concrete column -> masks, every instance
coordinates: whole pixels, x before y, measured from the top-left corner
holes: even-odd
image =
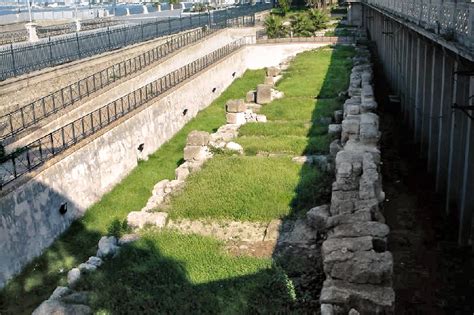
[[[421,157],[424,157],[426,153],[428,145],[429,130],[429,126],[431,119],[430,113],[431,91],[430,86],[431,88],[432,72],[432,46],[429,42],[425,42],[424,49],[424,55],[423,78],[422,92],[421,111],[421,121],[420,154]]]
[[[454,61],[446,52],[443,48],[442,62],[441,91],[440,102],[441,100],[439,115],[439,126],[437,156],[436,179],[436,192],[440,193],[446,191],[448,172],[449,153],[450,139],[451,108],[453,95],[452,93],[454,81],[453,82]]]
[[[440,122],[442,122],[442,117],[441,119],[442,112],[440,113],[442,102],[442,95],[444,88],[444,75],[442,51],[436,46],[434,46],[432,59],[431,70],[432,73],[431,88],[430,117],[428,148],[428,159],[427,168],[430,173],[436,173],[436,167],[438,159],[439,140]]]
[[[74,20],[76,28],[76,32],[80,32],[81,28],[81,24],[80,19],[76,19]]]
[[[446,183],[446,200],[445,209],[447,214],[450,214],[450,207],[452,199],[453,199],[451,195],[452,191],[453,181],[453,167],[455,140],[455,128],[457,112],[451,112],[451,118],[449,124],[449,136],[448,159],[448,165]],[[458,62],[454,60],[453,90],[452,97],[451,105],[452,104],[456,103],[457,95],[456,90],[457,92],[457,82],[458,76],[456,72],[458,68]]]
[[[35,42],[39,40],[38,36],[37,35],[37,26],[39,26],[35,23],[28,23],[24,25],[28,33],[28,41],[31,42]]]
[[[474,205],[474,129],[472,119],[466,116],[465,141],[463,161],[463,169],[459,211],[459,244],[463,246],[468,245],[470,239],[473,234],[472,229]],[[472,75],[469,79],[469,91],[467,99],[469,99],[469,103],[465,105],[474,106],[474,97],[468,98],[474,94],[474,78]],[[469,111],[471,116],[474,116],[474,111]]]

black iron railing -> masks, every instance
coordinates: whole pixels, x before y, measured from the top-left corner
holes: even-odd
[[[1,159],[0,168],[0,188],[36,168],[73,145],[106,127],[115,121],[152,100],[226,56],[237,50],[245,44],[245,39],[240,39],[225,46],[178,69],[86,115],[50,133]]]
[[[184,34],[173,37],[166,42],[138,56],[113,65],[65,87],[5,115],[0,117],[0,141],[5,142],[5,140],[33,125],[65,108],[72,106],[82,99],[125,77],[138,72],[166,56],[187,45],[194,43],[216,31],[215,29],[204,28],[191,31]]]
[[[0,47],[0,81],[8,78],[83,58],[162,36],[172,34],[206,25],[212,27],[226,27],[229,20],[235,20],[241,17],[252,15],[257,12],[269,9],[271,5],[267,4],[253,5],[226,10],[189,15],[178,18],[171,18],[132,25],[110,27],[104,30],[63,35],[55,38],[43,39],[35,43],[21,43]]]

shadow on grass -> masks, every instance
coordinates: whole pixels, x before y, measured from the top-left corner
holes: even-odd
[[[273,256],[278,265],[282,267],[289,278],[293,280],[297,297],[297,301],[293,304],[293,308],[298,313],[319,313],[319,298],[325,276],[323,271],[320,247],[321,249],[322,239],[317,239],[313,244],[300,247],[296,246],[276,246]],[[342,109],[344,97],[339,96],[340,92],[346,91],[348,87],[350,70],[352,63],[350,59],[354,53],[353,47],[336,46],[331,56],[331,60],[322,86],[316,98],[315,105],[312,115],[312,124],[307,136],[307,146],[304,150],[305,154],[315,154],[314,143],[315,136],[320,135],[321,125],[327,125],[328,121],[326,117],[332,118],[335,110]],[[334,175],[330,172],[314,169],[318,166],[304,164],[300,173],[300,180],[295,190],[295,196],[291,203],[292,212],[283,220],[285,221],[300,217],[313,207],[330,203],[332,182]],[[318,141],[318,145],[324,144],[328,150],[331,139],[327,133],[323,141]],[[279,240],[278,244],[283,240]]]

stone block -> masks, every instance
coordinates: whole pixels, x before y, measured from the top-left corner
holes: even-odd
[[[184,159],[185,161],[198,160],[202,160],[206,159],[207,155],[208,152],[207,147],[199,146],[186,146],[184,149]]]
[[[245,114],[246,113],[243,112],[239,113],[228,113],[226,114],[226,118],[227,124],[232,124],[241,125],[246,123]]]
[[[91,256],[87,261],[88,264],[91,264],[97,266],[95,267],[100,267],[103,263],[102,259],[96,256]]]
[[[58,286],[49,297],[49,300],[56,300],[60,299],[64,296],[72,293],[73,292],[70,288],[63,286]]]
[[[266,75],[270,77],[274,77],[279,75],[281,72],[281,70],[279,68],[275,67],[268,67],[266,70]]]
[[[329,217],[326,223],[327,227],[331,228],[338,225],[344,224],[348,224],[358,222],[367,222],[372,220],[372,211],[370,210],[358,210],[354,212],[336,215]],[[355,207],[357,210],[357,204],[356,202]]]
[[[342,129],[342,125],[340,124],[330,124],[328,127],[328,133],[330,137],[334,139],[335,138],[339,138],[341,134]]]
[[[197,130],[190,132],[187,137],[186,145],[193,146],[205,146],[209,143],[210,137],[209,133],[204,131],[195,131]]]
[[[166,224],[166,221],[168,214],[164,212],[153,212],[137,211],[133,211],[128,214],[127,218],[127,222],[130,227],[137,228],[142,228],[147,224],[155,226],[159,228],[163,228]]]
[[[315,207],[309,210],[306,215],[309,224],[314,228],[319,231],[325,231],[327,228],[327,222],[330,215],[329,210],[329,205],[323,205],[321,206]]]
[[[355,308],[362,314],[383,314],[387,315],[394,314],[395,293],[391,287],[385,286],[366,284],[353,284],[340,280],[331,280],[329,279],[324,282],[320,297],[321,304],[330,304],[342,307],[346,315],[351,308]]]
[[[161,181],[156,184],[155,185],[152,191],[152,195],[155,196],[163,196],[165,195],[164,190],[166,186],[169,182],[169,180],[167,179]]]
[[[321,249],[322,256],[325,257],[329,255],[334,252],[343,252],[341,253],[351,252],[368,251],[373,250],[373,238],[369,236],[363,236],[365,237],[348,238],[332,239],[328,239],[323,242]]]
[[[264,84],[271,85],[273,86],[274,85],[274,81],[273,77],[267,76],[266,76],[264,80]]]
[[[373,250],[365,251],[351,251],[344,247],[342,250],[336,250],[326,254],[323,259],[324,272],[333,279],[345,280],[347,282],[363,284],[390,284],[393,271],[393,259],[390,252],[377,253]]]
[[[348,105],[344,105],[344,111],[346,115],[358,115],[360,112],[360,107],[359,105],[351,104],[346,104]]]
[[[255,100],[256,94],[256,92],[257,91],[253,90],[248,92],[247,91],[245,101],[248,103],[253,103],[257,100]]]
[[[359,134],[360,123],[358,120],[354,119],[344,119],[341,126],[342,126],[342,131],[343,133],[352,134]]]
[[[330,238],[358,237],[365,236],[371,236],[375,238],[379,238],[383,239],[387,237],[389,232],[389,227],[385,224],[379,222],[372,221],[368,222],[357,222],[350,224],[344,224],[336,226],[333,230],[329,231],[328,236]]]
[[[74,287],[77,282],[80,278],[81,276],[81,272],[79,268],[74,268],[70,270],[67,275],[67,281],[68,285],[70,288]]]
[[[115,236],[111,236],[107,237],[108,236],[104,236],[99,240],[98,245],[97,257],[102,258],[112,256],[116,254],[118,252],[119,248],[117,245],[117,240]]]
[[[365,85],[363,85],[361,93],[361,99],[362,103],[364,103],[368,101],[374,101],[374,93],[373,88],[371,85],[367,84]]]
[[[175,170],[175,179],[180,180],[184,180],[189,176],[190,172],[187,164],[186,163],[188,162],[185,162],[177,168]]]
[[[239,154],[243,154],[244,150],[242,146],[239,144],[234,142],[230,142],[228,143],[227,143],[225,148],[228,150],[238,152]]]
[[[257,115],[256,120],[257,118],[257,122],[266,123],[267,121],[267,117],[264,115]]]
[[[226,111],[229,113],[241,113],[246,111],[247,109],[246,105],[243,99],[237,99],[233,100],[228,100],[226,103]]]
[[[256,98],[256,102],[259,104],[267,104],[271,102],[272,100],[272,92],[271,85],[265,84],[259,84],[257,87]]]

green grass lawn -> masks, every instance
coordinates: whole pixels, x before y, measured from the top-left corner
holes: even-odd
[[[330,176],[313,166],[301,166],[291,161],[291,156],[309,154],[328,154],[330,139],[327,133],[327,125],[320,122],[321,117],[331,117],[334,110],[341,108],[342,102],[336,95],[347,88],[351,62],[346,58],[352,55],[352,49],[342,47],[336,49],[324,48],[299,54],[291,64],[277,88],[285,93],[285,97],[262,107],[261,111],[270,121],[266,123],[250,123],[241,127],[236,141],[243,146],[246,156],[242,157],[217,156],[207,163],[203,169],[190,177],[184,190],[173,197],[167,209],[172,218],[249,220],[253,221],[268,221],[274,218],[282,218],[303,214],[313,206],[325,202],[330,184]],[[260,152],[291,155],[289,157],[269,158],[256,156]]]
[[[173,232],[165,232],[147,231],[141,240],[124,248],[119,257],[108,262],[100,271],[84,277],[79,285],[80,289],[93,292],[91,305],[100,314],[212,314],[274,313],[279,312],[292,305],[294,292],[283,271],[279,268],[272,266],[271,259],[231,256],[225,252],[221,242],[211,238],[192,235],[184,235]]]
[[[56,286],[64,284],[67,271],[85,260],[96,252],[98,239],[118,223],[124,220],[129,212],[141,209],[146,203],[156,182],[166,178],[170,179],[174,178],[174,170],[183,158],[183,150],[188,133],[193,130],[202,130],[211,132],[225,123],[225,116],[224,105],[226,100],[234,98],[243,98],[246,92],[252,89],[264,80],[264,69],[255,71],[247,71],[242,78],[237,79],[221,96],[208,107],[202,111],[169,141],[150,157],[148,161],[142,162],[119,184],[99,202],[90,208],[82,219],[78,220],[39,257],[26,267],[21,274],[13,279],[0,293],[0,314],[30,314],[35,307],[50,295]]]

